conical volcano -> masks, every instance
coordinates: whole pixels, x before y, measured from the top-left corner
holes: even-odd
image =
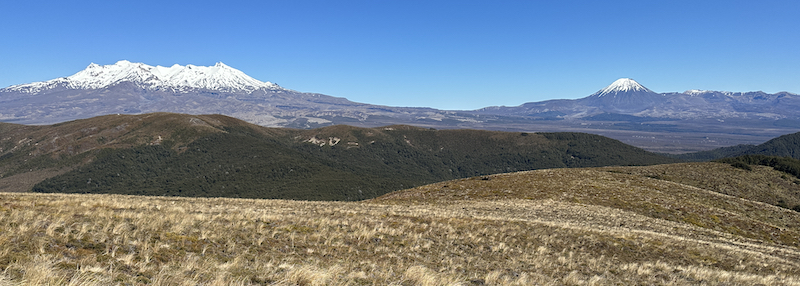
[[[598,107],[606,112],[615,113],[628,113],[641,111],[660,103],[664,101],[664,96],[653,91],[643,86],[634,80],[629,78],[620,78],[608,86],[589,96],[578,100],[580,103]]]

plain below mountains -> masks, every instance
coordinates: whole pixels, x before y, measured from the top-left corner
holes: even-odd
[[[45,126],[0,124],[0,186],[5,190],[76,193],[108,193],[148,195],[306,199],[311,200],[359,200],[376,197],[392,191],[444,180],[534,169],[620,165],[644,165],[676,162],[676,160],[645,151],[602,136],[578,133],[534,133],[467,130],[437,130],[400,125],[372,128],[361,128],[341,125],[309,130],[262,127],[223,115],[192,115],[158,113],[139,115],[112,115]]]

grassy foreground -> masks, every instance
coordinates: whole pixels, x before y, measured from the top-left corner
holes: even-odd
[[[800,250],[798,246],[800,214],[763,203],[728,196],[694,187],[608,169],[553,169],[480,177],[439,183],[398,192],[367,202],[308,202],[302,201],[14,193],[0,193],[0,285],[537,285],[759,285],[800,285]]]

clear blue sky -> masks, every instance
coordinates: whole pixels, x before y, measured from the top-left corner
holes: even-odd
[[[396,106],[424,106],[445,109],[474,109],[495,105],[513,106],[532,101],[584,97],[623,77],[630,77],[658,93],[699,89],[733,91],[800,92],[800,1],[431,1],[300,1],[32,1],[3,1],[0,5],[0,87],[72,75],[91,63],[112,64],[122,59],[154,65],[211,65],[221,61],[260,80],[274,82],[290,89],[348,98],[358,102]]]

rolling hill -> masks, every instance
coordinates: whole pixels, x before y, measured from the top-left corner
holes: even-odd
[[[800,213],[758,201],[786,191],[797,191],[796,178],[769,168],[754,166],[752,172],[720,163],[685,163],[653,166],[545,169],[465,178],[416,187],[360,202],[323,202],[211,198],[191,198],[80,194],[0,193],[0,281],[33,285],[72,284],[90,285],[129,284],[280,285],[734,285],[800,285]],[[766,192],[768,197],[759,198],[747,190]]]
[[[262,127],[221,115],[199,116],[165,113],[138,115],[113,115],[46,126],[0,125],[5,138],[0,143],[0,186],[18,183],[7,189],[20,191],[82,193],[105,193],[149,195],[302,199],[313,200],[358,200],[376,197],[391,191],[444,180],[498,173],[547,168],[658,164],[676,161],[601,136],[577,133],[531,133],[467,130],[437,130],[399,125],[375,128],[333,126],[309,130]]]
[[[783,135],[753,147],[738,154],[739,155],[764,155],[773,156],[788,157],[796,159],[800,159],[800,132],[796,133]]]

